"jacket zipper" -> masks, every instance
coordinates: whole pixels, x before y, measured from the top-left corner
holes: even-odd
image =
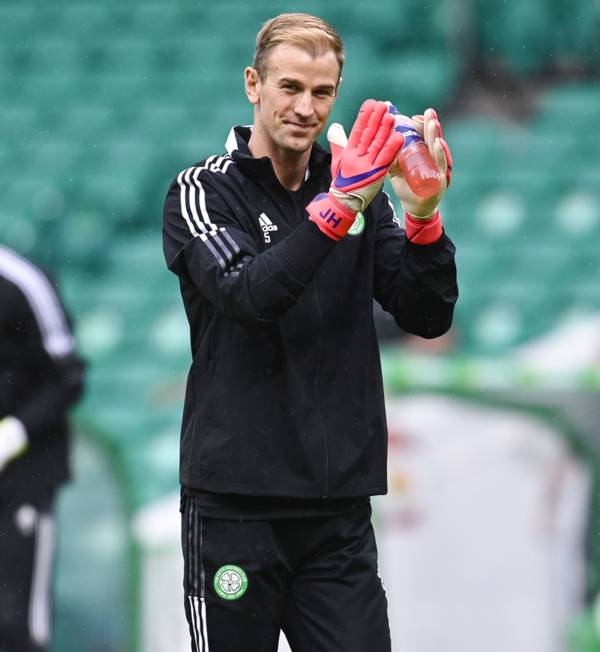
[[[315,277],[313,284],[313,289],[317,311],[319,327],[318,332],[317,361],[316,365],[315,392],[317,401],[316,405],[322,437],[323,447],[323,472],[322,497],[327,499],[328,493],[328,449],[322,412],[319,397],[320,366],[322,355],[322,337],[321,333],[322,319],[322,314],[319,301],[317,287],[317,278]]]
[[[321,333],[322,327],[322,313],[320,305],[317,286],[318,282],[318,276],[315,276],[313,283],[313,290],[318,318],[318,329],[317,356],[315,378],[315,388],[316,410],[318,414],[319,426],[321,432],[323,448],[323,452],[322,475],[323,473],[321,494],[322,498],[327,498],[329,490],[329,459],[328,448],[324,424],[323,415],[319,398],[320,371],[322,354],[323,342]],[[299,213],[299,223],[306,219],[304,213],[304,208],[295,203],[294,207]],[[302,194],[303,200],[302,205],[306,204],[307,185],[305,183]]]

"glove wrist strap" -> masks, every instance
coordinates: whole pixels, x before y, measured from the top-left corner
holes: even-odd
[[[357,213],[342,204],[330,193],[319,193],[306,208],[309,215],[309,219],[315,223],[322,232],[332,239],[337,241],[344,237],[354,222]]]
[[[418,218],[405,211],[405,228],[408,239],[415,244],[430,244],[440,239],[443,232],[443,226],[439,209],[430,217],[426,219]]]

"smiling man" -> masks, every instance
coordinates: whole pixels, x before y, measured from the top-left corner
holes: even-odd
[[[284,187],[296,191],[303,183],[313,143],[324,129],[336,97],[343,63],[342,49],[333,50],[328,39],[313,43],[311,49],[303,49],[300,42],[289,44],[276,34],[261,49],[255,58],[254,67],[248,67],[245,72],[246,91],[249,101],[255,106],[254,127],[248,143],[250,150],[255,157],[267,156],[271,158],[275,172]]]
[[[443,177],[438,196],[424,202],[411,193],[395,163],[404,139],[386,102],[364,101],[347,142],[341,125],[330,126],[331,155],[314,141],[324,130],[339,89],[344,58],[341,40],[331,25],[307,14],[283,14],[267,22],[258,34],[253,66],[245,69],[245,91],[254,113],[252,128],[233,127],[223,155],[213,155],[179,173],[169,189],[164,210],[164,252],[169,269],[177,274],[190,327],[193,361],[188,378],[181,437],[182,530],[185,606],[194,652],[276,652],[280,630],[284,631],[294,652],[389,652],[391,646],[385,594],[379,576],[369,496],[386,492],[387,435],[380,364],[372,312],[373,297],[392,314],[401,329],[430,339],[448,330],[457,296],[453,245],[443,231],[437,205],[449,181],[451,161],[434,111],[414,118]],[[411,209],[406,230],[399,226],[389,199],[380,189],[391,167],[395,192]]]

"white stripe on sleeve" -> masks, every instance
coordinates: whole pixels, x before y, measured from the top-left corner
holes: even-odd
[[[202,166],[191,167],[184,170],[178,175],[177,179],[180,189],[180,206],[182,215],[192,236],[197,237],[202,240],[217,261],[223,271],[228,272],[235,255],[240,253],[240,247],[225,227],[221,227],[212,222],[206,204],[206,195],[199,176],[202,171],[208,169],[214,172],[225,173],[227,169],[233,162],[229,156],[213,156],[207,158]]]
[[[30,262],[6,247],[0,246],[0,274],[13,283],[20,289],[30,306],[41,334],[44,347],[52,357],[62,357],[74,351],[74,338],[68,326],[65,315],[55,290],[45,275]]]

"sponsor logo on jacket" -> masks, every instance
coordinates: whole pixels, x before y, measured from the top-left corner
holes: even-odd
[[[263,233],[265,243],[271,243],[271,238],[270,233],[278,230],[277,226],[273,224],[269,217],[263,212],[259,217],[259,224],[261,229]]]

